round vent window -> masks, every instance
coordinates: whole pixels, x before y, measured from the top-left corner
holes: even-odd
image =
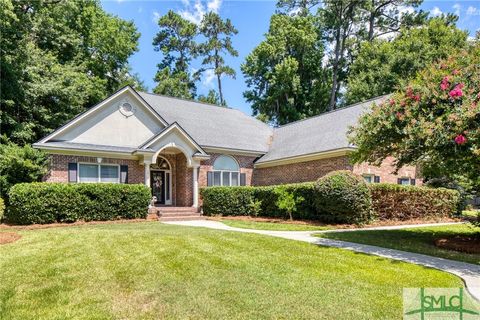
[[[122,102],[119,108],[120,112],[124,115],[128,117],[129,116],[133,115],[135,111],[135,109],[130,103],[126,102],[123,103]]]

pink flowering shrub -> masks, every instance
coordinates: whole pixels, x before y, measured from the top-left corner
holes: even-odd
[[[396,158],[397,169],[407,164],[412,165],[419,164],[426,168],[434,169],[437,173],[449,176],[456,174],[475,176],[480,172],[480,45],[478,41],[467,50],[452,54],[449,58],[428,66],[403,88],[398,90],[382,103],[372,107],[372,111],[361,118],[357,127],[351,129],[350,139],[358,148],[353,157],[354,162],[368,162],[378,164],[389,155]]]

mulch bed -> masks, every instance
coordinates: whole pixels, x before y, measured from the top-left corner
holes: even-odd
[[[2,232],[4,233],[0,233],[0,245],[11,243],[16,241],[20,239],[22,237],[18,234],[13,232]]]
[[[468,236],[457,236],[449,238],[441,238],[435,240],[435,245],[440,248],[444,249],[457,251],[467,253],[476,254],[480,254],[480,237]]]

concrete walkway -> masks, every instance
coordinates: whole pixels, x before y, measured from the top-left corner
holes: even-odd
[[[394,226],[359,229],[347,229],[316,231],[277,231],[246,229],[231,227],[217,221],[207,220],[196,220],[194,221],[184,221],[164,222],[166,223],[184,226],[199,227],[247,233],[253,233],[277,237],[306,242],[317,245],[340,248],[368,254],[380,256],[386,258],[412,263],[441,270],[458,276],[464,280],[467,288],[474,298],[480,301],[480,265],[477,265],[420,254],[368,245],[328,239],[314,236],[312,234],[317,233],[336,232],[338,231],[345,232],[361,230],[387,230],[407,228],[447,225],[452,223]]]

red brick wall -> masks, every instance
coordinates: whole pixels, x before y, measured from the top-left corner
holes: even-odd
[[[339,170],[351,170],[358,175],[369,174],[380,176],[380,182],[393,183],[397,183],[397,178],[402,177],[415,178],[417,186],[422,184],[422,183],[416,168],[411,166],[406,166],[400,169],[397,175],[393,174],[394,168],[392,164],[394,160],[392,157],[387,158],[379,167],[364,163],[359,165],[352,166],[346,156],[310,161],[299,163],[283,165],[265,168],[256,168],[254,172],[253,185],[272,185],[290,183],[307,182],[314,181],[332,171]]]
[[[49,182],[59,182],[68,183],[68,163],[76,163],[80,162],[93,163],[97,163],[97,157],[78,156],[51,154],[49,164],[49,173],[44,177],[44,181]],[[102,163],[124,165],[128,165],[128,183],[135,184],[140,183],[144,183],[144,168],[139,164],[137,160],[130,160],[107,158],[102,158]]]
[[[256,158],[257,157],[238,155],[228,155],[236,159],[239,164],[240,168],[240,173],[245,173],[246,179],[246,185],[252,185],[253,167],[253,163]],[[218,157],[222,154],[210,154],[210,159],[202,161],[199,172],[199,187],[203,187],[207,186],[207,172],[213,170],[213,165],[217,157]]]
[[[176,206],[193,206],[193,173],[192,168],[187,168],[187,161],[185,156],[181,153],[176,155],[176,159],[177,163],[176,168],[176,193],[177,197],[176,202]]]
[[[314,181],[332,171],[339,170],[350,170],[352,166],[351,166],[346,156],[316,160],[264,168],[256,168],[253,177],[253,185],[260,185],[258,186],[271,185],[305,182]]]
[[[380,176],[380,182],[391,183],[398,183],[397,179],[401,177],[416,179],[416,185],[421,185],[422,183],[419,173],[416,167],[412,166],[406,166],[402,167],[396,175],[393,173],[395,169],[393,165],[394,159],[393,157],[387,157],[380,166],[374,166],[367,163],[358,164],[353,166],[353,172],[360,175],[365,174],[370,174]]]

